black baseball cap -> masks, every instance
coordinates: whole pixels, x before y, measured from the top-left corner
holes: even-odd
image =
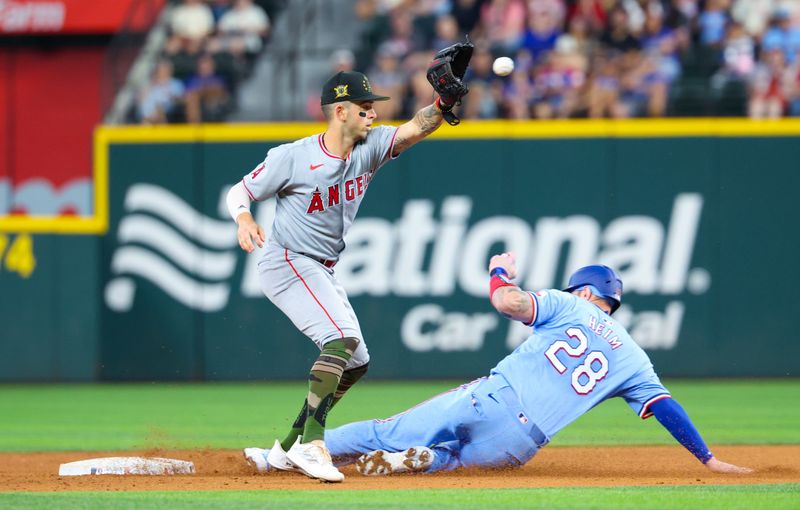
[[[321,104],[324,105],[344,101],[380,101],[389,100],[390,98],[386,96],[380,96],[373,94],[370,84],[366,76],[359,72],[354,71],[346,72],[342,71],[330,78],[323,86],[321,97]]]

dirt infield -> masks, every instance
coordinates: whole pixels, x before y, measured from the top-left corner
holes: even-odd
[[[800,445],[782,446],[731,446],[714,448],[715,453],[723,460],[755,468],[757,473],[741,476],[711,474],[679,446],[627,447],[547,447],[522,469],[497,471],[468,470],[430,475],[403,475],[391,477],[361,477],[351,466],[342,469],[347,477],[343,484],[325,484],[294,473],[255,474],[246,463],[238,450],[201,450],[181,451],[171,450],[118,452],[0,453],[0,492],[17,491],[88,491],[205,490],[326,489],[496,488],[518,488],[588,486],[762,484],[800,482]],[[194,461],[197,474],[178,476],[102,476],[60,477],[56,474],[61,463],[90,458],[127,455],[142,456],[160,456]]]

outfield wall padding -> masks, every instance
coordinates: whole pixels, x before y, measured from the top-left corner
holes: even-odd
[[[378,171],[347,239],[348,248],[335,271],[350,295],[372,357],[371,378],[468,378],[482,375],[529,334],[496,314],[488,303],[486,267],[490,254],[512,250],[518,254],[523,288],[561,288],[574,268],[599,261],[618,268],[626,287],[623,307],[615,317],[648,352],[661,376],[793,376],[800,348],[791,322],[800,310],[800,300],[790,297],[798,281],[794,252],[798,249],[796,191],[800,185],[800,134],[642,134],[491,137],[486,133],[470,138],[439,137],[422,142]],[[316,355],[316,348],[260,293],[256,265],[258,254],[247,256],[236,246],[235,227],[224,208],[224,191],[260,162],[268,149],[281,143],[281,135],[236,137],[222,127],[193,136],[155,137],[140,135],[108,136],[109,232],[100,238],[39,236],[40,268],[33,279],[22,282],[0,273],[3,298],[0,317],[4,324],[0,370],[3,379],[57,379],[80,373],[87,380],[213,380],[302,379]],[[256,205],[255,215],[268,228],[274,206],[270,201]],[[28,309],[34,301],[42,308],[37,315]]]

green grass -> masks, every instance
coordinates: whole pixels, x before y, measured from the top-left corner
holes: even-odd
[[[296,414],[306,391],[303,383],[226,384],[0,385],[0,451],[102,450],[210,447],[232,448],[269,443],[274,436],[283,434]],[[474,508],[569,509],[771,509],[800,509],[800,484],[779,485],[593,488],[378,491],[271,491],[0,493],[0,508],[126,509],[150,508],[187,509],[286,508],[367,509],[420,508],[465,510]],[[710,444],[737,444],[800,443],[796,424],[800,422],[800,380],[718,381],[665,381],[675,397],[682,403]],[[552,445],[675,444],[654,419],[642,422],[622,400],[614,399],[593,410],[558,434]],[[460,382],[393,383],[367,381],[357,386],[331,415],[328,422],[333,426],[356,420],[390,416]]]
[[[0,385],[0,451],[111,450],[163,447],[210,447],[231,448],[270,443],[273,437],[283,435],[298,411],[305,393],[305,385],[300,383],[240,384],[210,384]],[[668,387],[685,408],[710,444],[739,444],[800,443],[796,425],[800,420],[800,380],[767,380],[727,381],[665,381]],[[602,404],[561,432],[552,445],[673,444],[673,440],[655,420],[641,421],[620,398]],[[330,415],[329,424],[334,426],[356,420],[389,416],[453,386],[458,382],[396,383],[366,381],[355,388]]]
[[[350,510],[379,508],[385,510],[405,508],[422,509],[454,509],[461,510],[495,508],[534,509],[577,509],[640,510],[661,509],[748,510],[759,509],[780,510],[797,509],[800,496],[800,484],[780,485],[661,487],[538,489],[488,489],[479,491],[454,489],[398,491],[268,491],[150,492],[128,492],[120,493],[98,492],[0,494],[0,507],[7,509],[84,509],[88,510],[113,508],[117,510],[151,508],[175,510],[256,508],[263,509],[300,509],[317,508]]]

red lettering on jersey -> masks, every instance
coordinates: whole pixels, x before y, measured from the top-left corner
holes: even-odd
[[[354,200],[355,196],[354,189],[354,181],[352,180],[348,180],[345,184],[345,200],[350,201]]]
[[[265,163],[261,163],[252,173],[251,175],[251,179],[255,179],[262,171],[265,167]]]
[[[358,176],[356,179],[357,191],[359,196],[363,195],[364,189],[364,181],[363,176]]]
[[[318,188],[312,194],[311,202],[307,210],[307,214],[312,214],[315,212],[324,210],[323,202],[322,201],[321,194]]]
[[[339,183],[334,186],[330,186],[328,189],[328,208],[334,205],[338,205],[340,202],[340,196]]]

